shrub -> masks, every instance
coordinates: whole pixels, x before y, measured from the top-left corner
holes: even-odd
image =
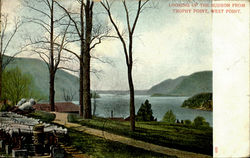
[[[203,126],[209,126],[209,125],[208,121],[207,123],[204,117],[198,116],[194,119],[193,125],[194,123],[194,126],[198,127]]]
[[[141,104],[141,107],[139,109],[137,113],[136,120],[139,121],[155,121],[154,116],[153,118],[153,113],[151,107],[151,105],[147,99],[144,104]]]
[[[55,114],[43,111],[36,111],[27,115],[29,116],[27,117],[32,117],[38,119],[39,119],[44,122],[48,122],[48,123],[53,121],[55,119],[56,115]]]
[[[184,124],[189,125],[193,124],[192,123],[190,120],[186,120],[185,119]]]
[[[163,118],[163,121],[169,123],[175,123],[176,119],[176,117],[172,111],[173,110],[170,110],[166,112]]]
[[[10,106],[6,104],[2,104],[0,107],[0,111],[9,111],[7,110],[11,107]]]
[[[68,122],[75,123],[77,122],[79,118],[82,118],[77,114],[68,114],[68,117],[67,115]]]
[[[0,96],[3,99],[11,101],[12,106],[13,105],[16,105],[21,98],[30,98],[30,97],[38,99],[43,99],[44,97],[40,95],[40,91],[35,87],[33,78],[30,74],[26,73],[24,73],[17,67],[12,69],[3,71],[2,82],[2,96]]]

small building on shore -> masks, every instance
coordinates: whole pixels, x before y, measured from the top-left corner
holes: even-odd
[[[79,106],[71,102],[56,102],[55,105],[55,110],[56,112],[69,113],[79,113]],[[45,111],[50,112],[50,104],[48,103],[38,103],[35,105],[33,105],[33,108],[36,110]]]

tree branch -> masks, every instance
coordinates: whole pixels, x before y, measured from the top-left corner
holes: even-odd
[[[56,1],[55,2],[60,8],[64,10],[64,11],[68,16],[70,19],[74,24],[76,30],[80,38],[81,34],[79,30],[78,27],[78,26],[76,22],[72,17],[69,12],[68,12],[66,8],[65,8],[60,4]]]
[[[118,27],[114,21],[111,14],[110,7],[110,6],[107,0],[105,0],[106,4],[106,6],[102,1],[100,2],[103,7],[104,7],[108,14],[109,18],[117,33],[123,46],[125,58],[126,60],[126,64],[128,65],[130,64],[128,59],[128,55],[126,43],[119,30]]]

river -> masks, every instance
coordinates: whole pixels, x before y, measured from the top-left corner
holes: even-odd
[[[153,112],[153,116],[157,118],[158,121],[162,120],[162,119],[164,115],[168,110],[172,110],[174,114],[175,114],[177,119],[181,120],[185,120],[188,119],[192,121],[193,121],[195,117],[200,116],[204,117],[208,123],[212,126],[212,112],[210,111],[205,111],[193,109],[183,108],[182,109],[181,104],[189,97],[152,97],[148,95],[135,95],[135,107],[136,113],[141,105],[147,99],[149,100]],[[96,98],[96,115],[102,117],[110,117],[111,115],[111,110],[113,110],[113,116],[116,117],[121,117],[125,118],[129,116],[129,95],[125,95],[105,94],[100,94],[100,98]],[[92,102],[93,104],[93,100],[92,98]],[[73,103],[77,103],[79,102],[75,102]],[[92,109],[93,111],[93,106]]]

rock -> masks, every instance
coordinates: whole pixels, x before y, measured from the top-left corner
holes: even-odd
[[[34,99],[32,98],[29,100],[30,104],[35,105],[36,103]]]
[[[36,104],[35,100],[32,98],[28,101],[30,102],[26,102],[24,103],[20,106],[19,107],[20,110],[29,110],[33,109],[32,106]]]
[[[27,101],[25,98],[22,98],[17,104],[16,106],[20,106]]]

